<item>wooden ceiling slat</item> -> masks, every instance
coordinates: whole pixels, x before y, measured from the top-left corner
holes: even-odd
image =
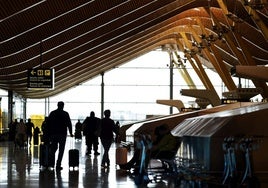
[[[10,0],[0,2],[0,88],[13,89],[24,97],[39,98],[51,96],[70,88],[97,75],[102,71],[106,71],[150,50],[158,45],[165,43],[173,43],[176,34],[172,32],[189,25],[194,27],[198,35],[203,34],[200,28],[193,18],[199,17],[206,30],[210,33],[217,35],[219,31],[213,30],[211,18],[205,10],[210,7],[221,24],[229,27],[225,16],[216,1],[198,0],[172,0],[160,1],[150,0],[136,1],[130,0],[94,1],[82,0],[67,2],[63,0],[51,1],[23,0],[19,1]],[[247,13],[239,0],[225,0],[228,10],[239,18],[235,28],[244,41],[257,64],[265,64],[268,60],[268,43],[264,40],[261,32]],[[27,90],[26,85],[27,69],[40,66],[53,67],[56,71],[56,81],[54,90],[40,91]],[[217,40],[215,46],[225,64],[229,66],[237,64],[237,60],[227,43]],[[263,22],[267,23],[267,11],[258,11]],[[192,32],[187,31],[187,36],[191,39]],[[39,60],[42,52],[42,62]]]

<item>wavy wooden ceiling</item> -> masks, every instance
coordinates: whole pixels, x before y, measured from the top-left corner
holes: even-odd
[[[268,65],[268,39],[267,32],[268,18],[267,0],[263,0],[260,7],[246,6],[243,0],[144,0],[140,1],[134,0],[77,0],[73,1],[59,0],[8,0],[0,2],[0,88],[13,91],[25,98],[42,98],[52,96],[86,81],[110,69],[161,46],[168,46],[174,50],[184,51],[186,57],[193,59],[201,59],[201,62],[215,67],[230,91],[235,87],[230,79],[229,68],[235,65]],[[45,68],[55,68],[55,90],[27,90],[27,70],[31,68],[37,68],[41,66]]]

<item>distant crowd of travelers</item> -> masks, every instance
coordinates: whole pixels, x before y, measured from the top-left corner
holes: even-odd
[[[30,118],[25,123],[23,119],[18,120],[16,118],[13,123],[12,121],[9,126],[9,139],[10,141],[14,141],[15,145],[19,147],[22,147],[33,144],[32,143],[32,139],[34,136],[34,144],[36,145],[38,144],[37,139],[38,141],[38,136],[40,132],[40,130],[38,126],[35,127],[33,123]]]
[[[86,153],[88,156],[92,154],[96,155],[100,155],[99,150],[99,137],[104,150],[101,162],[101,168],[109,168],[110,165],[109,152],[111,146],[114,141],[118,142],[118,138],[120,126],[118,120],[116,123],[111,117],[111,111],[108,109],[103,112],[104,116],[102,119],[95,116],[95,112],[91,111],[89,116],[85,118],[82,123],[79,119],[75,125],[74,135],[71,119],[68,112],[64,110],[64,102],[60,101],[57,105],[57,109],[53,110],[44,120],[41,126],[42,133],[42,142],[49,147],[49,152],[48,156],[49,160],[47,167],[59,170],[64,169],[61,165],[64,153],[66,142],[67,134],[69,131],[69,135],[77,140],[81,140],[83,136],[85,137]],[[21,118],[18,123],[17,119],[9,125],[9,139],[14,142],[16,146],[24,147],[32,144],[32,137],[34,137],[34,145],[38,145],[39,135],[41,132],[39,128],[33,124],[30,118],[29,118],[26,123]],[[169,151],[173,151],[176,144],[176,140],[170,133],[166,125],[163,125],[158,127],[155,131],[157,138],[153,143],[150,150],[150,156],[166,157],[168,155],[174,155]],[[137,147],[133,157],[128,163],[120,165],[120,168],[128,170],[137,164],[141,158],[140,153],[140,149]],[[55,155],[58,149],[57,161]]]

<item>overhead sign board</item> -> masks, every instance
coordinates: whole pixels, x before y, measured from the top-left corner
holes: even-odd
[[[54,69],[34,68],[36,69],[28,69],[28,80],[27,87],[33,89],[53,89],[54,87]]]

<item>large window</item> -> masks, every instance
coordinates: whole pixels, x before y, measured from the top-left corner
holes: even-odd
[[[145,119],[147,115],[166,115],[170,113],[170,107],[165,105],[157,104],[156,99],[170,99],[170,57],[167,52],[159,51],[153,51],[116,68],[104,73],[104,108],[112,110],[112,118],[122,124]],[[101,85],[102,79],[100,75],[91,80],[64,92],[56,96],[50,97],[49,112],[56,109],[58,101],[62,100],[66,103],[65,110],[69,112],[74,123],[79,119],[82,120],[91,113],[89,111],[95,111],[96,116],[101,117]],[[192,107],[195,103],[195,98],[180,95],[180,90],[189,88],[187,84],[177,68],[173,67],[173,99],[181,99],[186,107]],[[45,109],[44,100],[33,100],[27,99],[27,117],[34,113],[41,114],[45,114]],[[213,84],[220,98],[221,98],[221,93],[227,90],[217,73],[211,69],[205,68],[209,78]],[[189,62],[184,61],[186,68],[194,82],[197,89],[205,89],[201,81],[191,66]],[[173,113],[178,113],[177,109],[173,108]],[[238,83],[238,78],[234,80]]]

